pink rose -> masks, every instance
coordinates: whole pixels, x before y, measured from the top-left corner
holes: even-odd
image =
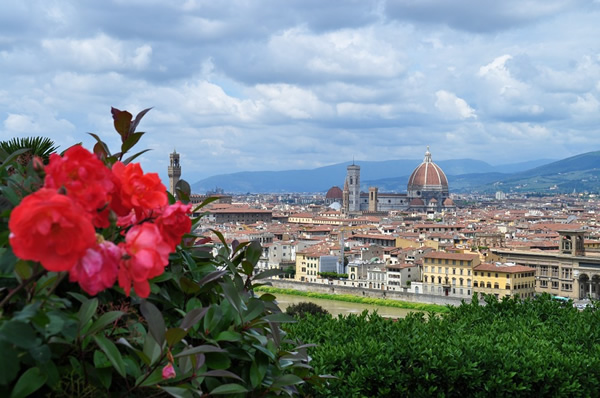
[[[176,377],[176,373],[172,363],[168,363],[162,370],[162,378],[166,380],[167,379],[175,378]]]
[[[118,246],[111,242],[105,241],[92,248],[88,249],[85,254],[70,271],[69,278],[71,282],[79,282],[82,289],[92,296],[105,289],[113,286],[117,279],[119,263],[121,259],[122,253]]]

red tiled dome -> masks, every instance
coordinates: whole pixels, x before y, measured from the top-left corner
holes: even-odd
[[[409,205],[412,206],[424,206],[424,203],[422,199],[418,198],[415,198],[411,200]]]
[[[342,199],[343,197],[343,193],[341,189],[339,187],[335,186],[331,188],[330,188],[327,193],[326,195],[326,199]]]
[[[443,203],[444,206],[454,206],[454,203],[452,199],[450,198],[446,198]]]
[[[408,191],[429,191],[433,190],[440,191],[448,191],[448,183],[446,175],[439,166],[432,162],[430,152],[427,151],[423,162],[414,170],[409,179],[408,184]]]

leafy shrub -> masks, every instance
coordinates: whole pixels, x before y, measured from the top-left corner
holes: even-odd
[[[125,158],[125,154],[137,143],[144,133],[134,131],[147,109],[134,118],[130,113],[112,108],[114,123],[122,143],[119,153],[111,153],[106,144],[95,134],[94,156],[79,146],[70,148],[62,155],[52,154],[46,167],[34,158],[22,165],[17,159],[24,149],[11,153],[0,151],[0,189],[8,205],[0,214],[0,396],[23,397],[30,395],[55,397],[70,396],[151,396],[169,394],[176,397],[217,395],[236,396],[273,396],[298,394],[306,383],[321,383],[309,364],[305,346],[297,346],[280,326],[295,320],[277,308],[272,294],[257,295],[254,289],[262,280],[280,272],[270,270],[255,275],[254,271],[262,251],[259,243],[237,242],[229,246],[218,231],[213,231],[219,242],[189,233],[198,219],[191,221],[186,215],[191,209],[168,195],[156,175],[145,173],[132,161],[144,151]],[[189,193],[180,188],[178,198],[185,200]],[[27,231],[41,237],[32,243]],[[198,212],[210,199],[193,210]]]
[[[311,302],[299,302],[301,303],[292,304],[286,308],[286,314],[296,317],[305,317],[307,313],[314,316],[329,315],[329,312],[321,306],[315,303]]]
[[[328,384],[314,387],[313,396],[331,397],[366,396],[370,397],[407,396],[483,397],[494,396],[539,397],[548,396],[559,397],[596,396],[600,385],[600,312],[590,309],[580,312],[572,308],[563,308],[546,295],[534,300],[522,301],[516,298],[504,298],[499,302],[494,296],[487,296],[485,305],[479,305],[478,301],[451,308],[447,314],[434,314],[412,313],[396,322],[365,312],[361,314],[335,318],[319,318],[308,317],[284,327],[291,336],[316,345],[310,352],[316,371],[338,376]]]

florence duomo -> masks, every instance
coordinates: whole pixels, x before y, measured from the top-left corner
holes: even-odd
[[[449,196],[449,189],[448,180],[442,169],[432,161],[432,156],[427,146],[423,162],[416,167],[408,180],[407,193],[380,193],[377,187],[369,187],[368,192],[360,192],[360,166],[353,163],[347,167],[347,172],[342,193],[342,211],[346,214],[357,214],[365,212],[383,212],[403,210],[430,212],[436,212],[455,207],[454,203]],[[330,189],[331,197],[340,191],[336,186]]]

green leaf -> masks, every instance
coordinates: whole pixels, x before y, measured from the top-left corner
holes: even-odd
[[[158,360],[161,355],[162,351],[162,347],[158,345],[152,335],[148,333],[146,337],[144,342],[143,353],[149,360],[150,364],[154,364]]]
[[[9,398],[19,398],[26,397],[31,394],[38,390],[46,381],[47,375],[43,374],[38,367],[32,367],[23,373],[17,382]]]
[[[113,116],[115,130],[118,132],[121,137],[122,141],[125,141],[129,135],[132,118],[132,114],[127,111],[122,111],[111,106],[111,112]]]
[[[81,306],[77,316],[78,320],[78,325],[80,330],[83,329],[92,318],[96,311],[98,306],[98,301],[95,297],[94,299],[90,299],[83,303]]]
[[[214,339],[217,341],[226,341],[233,342],[240,341],[241,339],[241,334],[237,332],[231,331],[223,331]]]
[[[210,392],[210,394],[215,395],[235,394],[239,394],[248,392],[248,390],[244,387],[243,386],[238,384],[231,383],[229,384],[224,384],[217,387]]]
[[[248,246],[246,250],[246,259],[255,266],[258,262],[262,253],[262,248],[259,242],[257,241],[252,241]]]
[[[0,329],[0,338],[21,348],[28,349],[32,348],[40,344],[40,339],[36,337],[36,334],[30,325],[26,323],[18,321],[8,321]]]
[[[32,358],[37,362],[41,364],[43,364],[47,362],[51,359],[51,353],[50,349],[48,345],[42,345],[40,346],[34,347],[29,350],[29,352]]]
[[[95,350],[94,352],[93,359],[94,367],[99,369],[101,368],[105,368],[110,367],[113,365],[111,363],[103,352],[99,350]]]
[[[222,377],[231,378],[244,382],[244,381],[241,377],[230,371],[224,370],[212,370],[198,376],[205,377]]]
[[[161,386],[160,388],[172,396],[178,398],[192,398],[194,397],[193,393],[189,389],[178,387],[167,387]]]
[[[8,383],[12,382],[17,375],[19,371],[19,359],[16,352],[11,345],[3,341],[0,341],[0,386],[10,384]]]
[[[181,328],[186,330],[192,327],[202,319],[205,315],[209,308],[194,308],[186,314],[180,326]]]
[[[23,280],[29,279],[32,275],[33,273],[33,269],[31,265],[28,261],[20,260],[16,263],[15,267],[15,271],[19,277]]]
[[[167,344],[171,347],[174,345],[178,343],[187,335],[187,331],[183,329],[179,328],[172,328],[168,329],[165,336],[166,338]]]
[[[121,317],[124,313],[120,311],[111,311],[103,314],[93,323],[87,331],[86,335],[93,335],[108,325],[113,323]]]
[[[16,263],[18,259],[14,254],[11,247],[5,248],[0,256],[0,274],[11,274],[14,270]]]
[[[36,314],[41,304],[41,302],[35,302],[27,305],[20,311],[14,313],[14,315],[12,318],[13,321],[27,321],[34,317]]]
[[[163,382],[162,373],[162,369],[158,366],[152,373],[149,377],[142,381],[142,380],[145,376],[146,375],[141,375],[136,381],[136,385],[140,387],[154,386],[155,385]]]
[[[121,355],[115,344],[103,336],[98,335],[93,337],[96,343],[104,353],[113,366],[122,377],[126,377],[125,369],[125,365]]]
[[[96,370],[96,374],[99,380],[103,387],[107,390],[109,389],[112,383],[112,377],[113,373],[112,369],[108,368],[97,368]],[[110,363],[109,366],[110,368]]]
[[[215,271],[210,273],[202,278],[198,283],[199,286],[203,286],[208,283],[216,280],[220,278],[228,273],[228,271],[224,270],[220,270],[222,271]]]
[[[200,346],[194,347],[186,349],[174,356],[176,358],[184,356],[189,355],[200,353],[217,353],[226,352],[221,348],[216,346],[208,345],[202,345]]]
[[[253,320],[264,312],[265,308],[264,303],[260,300],[255,299],[251,299],[247,306],[247,310],[243,316],[244,322],[248,322]]]
[[[182,290],[185,294],[192,295],[199,292],[201,290],[200,286],[197,282],[193,281],[190,279],[185,277],[181,277],[179,283],[180,281],[180,286]]]
[[[293,374],[286,374],[279,377],[273,382],[272,387],[280,387],[304,383],[303,379]]]
[[[141,120],[146,114],[146,113],[152,109],[152,107],[151,107],[143,110],[137,114],[135,120],[131,123],[129,132],[132,133],[134,133]]]
[[[269,269],[254,276],[253,278],[254,280],[266,278],[278,275],[282,275],[286,272],[285,271],[278,269]]]
[[[232,281],[226,278],[220,285],[222,286],[223,292],[225,296],[229,302],[235,309],[239,313],[241,309],[241,298],[239,292],[235,287]]]
[[[163,346],[165,335],[166,329],[164,319],[162,315],[156,306],[146,300],[143,300],[140,307],[142,314],[147,321],[150,333],[154,338],[161,348]]]
[[[218,352],[212,352],[210,353],[205,353],[206,359],[206,365],[211,369],[226,369],[230,368],[231,364],[231,360],[229,355]]]
[[[130,133],[129,137],[125,140],[121,146],[121,153],[125,153],[135,145],[140,139],[144,134],[143,132],[137,132],[135,133]]]
[[[296,319],[291,316],[284,313],[277,313],[275,314],[271,314],[264,317],[263,319],[266,320],[274,322],[287,323],[295,323]]]
[[[124,164],[128,164],[138,157],[147,152],[151,150],[152,149],[146,149],[144,150],[139,152],[129,157],[125,160],[123,162]]]

